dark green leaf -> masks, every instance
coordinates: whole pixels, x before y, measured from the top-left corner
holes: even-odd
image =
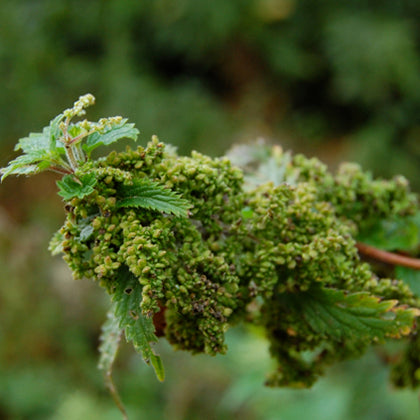
[[[113,126],[101,134],[97,132],[92,134],[87,137],[86,142],[83,146],[83,149],[88,153],[89,153],[98,147],[102,145],[108,145],[113,143],[123,138],[129,138],[136,141],[139,133],[138,129],[134,128],[134,124],[131,123],[127,124],[127,119],[123,119],[121,122]]]
[[[145,179],[137,180],[131,186],[121,185],[117,192],[117,207],[140,207],[161,212],[174,214],[176,216],[186,217],[188,209],[190,206],[188,202],[180,197],[172,191],[155,182]]]
[[[156,376],[160,381],[164,381],[164,372],[162,363],[160,358],[153,350],[151,344],[156,343],[158,340],[156,336],[152,318],[143,315],[140,306],[142,299],[142,288],[137,278],[130,273],[127,268],[119,271],[115,290],[112,299],[115,305],[115,315],[118,320],[119,328],[123,329],[127,340],[132,342],[137,352],[141,353],[146,363],[151,363],[155,370]]]
[[[64,198],[65,200],[69,200],[75,197],[82,198],[90,194],[94,191],[94,186],[97,182],[96,175],[92,173],[88,173],[77,178],[73,175],[67,175],[60,181],[56,181],[59,188],[58,194]]]
[[[415,317],[420,315],[419,309],[397,306],[397,300],[383,300],[364,292],[348,294],[341,290],[314,287],[307,292],[295,293],[289,293],[284,298],[288,301],[288,306],[298,313],[301,318],[307,322],[315,334],[337,341],[341,341],[345,339],[368,341],[375,340],[381,340],[386,337],[398,337],[410,333],[414,325]]]

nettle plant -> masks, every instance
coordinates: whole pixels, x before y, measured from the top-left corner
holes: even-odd
[[[111,371],[122,334],[154,369],[159,380],[165,379],[163,365],[153,346],[163,336],[177,349],[212,355],[226,352],[224,337],[229,327],[242,323],[255,325],[264,330],[277,366],[265,381],[268,386],[310,387],[332,363],[362,355],[370,346],[381,344],[387,339],[406,339],[407,345],[393,361],[392,379],[398,386],[417,386],[420,382],[420,337],[416,332],[416,319],[420,314],[420,299],[415,293],[420,261],[410,256],[419,251],[420,223],[418,197],[410,191],[408,183],[401,175],[389,181],[375,179],[356,164],[344,164],[332,175],[320,161],[284,152],[278,147],[269,147],[262,144],[236,146],[223,158],[214,159],[195,152],[186,157],[177,155],[175,149],[162,143],[156,137],[146,146],[92,160],[91,154],[97,147],[111,144],[123,138],[136,139],[140,132],[122,117],[105,118],[96,122],[73,120],[85,114],[85,108],[94,103],[94,97],[88,93],[55,118],[42,131],[20,139],[15,149],[23,153],[2,170],[2,180],[10,175],[31,175],[48,170],[64,175],[57,185],[65,204],[66,221],[50,242],[51,253],[63,255],[75,278],[92,278],[110,295],[112,304],[102,331],[99,366],[105,373],[108,385],[120,408],[124,412],[112,382]],[[368,256],[369,263],[362,261],[361,256]]]

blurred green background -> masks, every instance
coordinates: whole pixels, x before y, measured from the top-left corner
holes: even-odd
[[[182,154],[194,149],[213,155],[221,155],[233,142],[246,142],[262,137],[293,150],[320,157],[333,167],[341,160],[356,160],[382,177],[402,172],[420,191],[420,2],[416,0],[354,0],[350,2],[298,0],[112,0],[89,2],[78,0],[4,0],[0,1],[0,167],[14,157],[13,144],[30,131],[38,131],[82,94],[94,93],[98,103],[89,113],[90,119],[121,114],[137,124],[143,145],[153,134],[177,146]],[[120,417],[103,385],[102,377],[96,369],[98,338],[108,303],[102,291],[87,280],[74,282],[62,260],[48,256],[47,241],[62,222],[63,212],[52,175],[43,174],[31,179],[8,179],[0,188],[0,419],[115,419]],[[361,360],[337,366],[311,390],[301,391],[265,389],[262,384],[270,363],[264,338],[253,332],[237,329],[228,333],[229,355],[214,358],[175,353],[162,341],[160,349],[168,372],[165,384],[157,383],[151,370],[127,346],[122,349],[114,376],[132,419],[186,420],[191,419],[292,420],[302,419],[417,419],[419,414],[417,394],[413,391],[395,391],[387,382],[388,371],[372,353]]]

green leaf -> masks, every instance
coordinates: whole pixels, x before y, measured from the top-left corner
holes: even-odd
[[[296,185],[299,175],[299,171],[292,164],[293,160],[290,152],[284,152],[281,147],[277,146],[273,147],[263,143],[246,145],[235,145],[228,151],[227,156],[233,164],[240,167],[244,172],[246,181],[249,185],[254,186],[260,185],[267,182],[271,182],[276,186],[285,183],[292,185]]]
[[[59,189],[58,194],[64,198],[65,200],[69,200],[75,197],[82,198],[90,194],[94,191],[94,185],[98,182],[94,173],[89,173],[81,176],[77,178],[73,175],[68,175],[64,176],[62,180],[57,182]]]
[[[85,242],[89,239],[90,239],[94,231],[94,229],[92,225],[85,225],[80,231],[79,239],[81,242]]]
[[[98,365],[98,368],[106,374],[110,374],[112,371],[112,366],[116,357],[118,350],[122,332],[122,330],[120,329],[118,320],[115,316],[113,307],[107,314],[107,319],[102,327],[102,332],[100,338],[101,343],[99,347],[100,357]]]
[[[119,327],[125,331],[125,336],[127,341],[132,342],[137,352],[141,353],[147,364],[151,363],[154,368],[157,377],[160,381],[164,381],[164,371],[162,362],[159,356],[153,350],[151,344],[156,343],[158,340],[156,336],[152,318],[143,315],[140,306],[142,299],[142,288],[137,278],[126,269],[121,269],[119,272],[114,293],[112,299],[115,305],[115,317],[118,319]]]
[[[57,147],[57,141],[60,134],[59,124],[63,117],[61,114],[50,122],[50,125],[44,128],[42,133],[32,133],[27,137],[21,138],[15,147],[16,151],[21,150],[23,154],[10,162],[7,167],[1,169],[2,176],[1,181],[10,175],[34,175],[55,165],[60,166],[63,162],[61,156],[65,153],[63,148]]]
[[[420,270],[417,270],[406,267],[400,266],[395,266],[395,276],[400,279],[404,281],[417,296],[420,297]]]
[[[314,287],[307,292],[295,293],[289,293],[284,298],[288,303],[288,307],[299,313],[301,318],[305,321],[316,334],[335,341],[342,341],[346,339],[361,341],[381,340],[387,337],[398,338],[402,335],[407,335],[413,330],[415,318],[420,315],[419,309],[397,306],[397,300],[383,300],[364,292],[348,294],[342,290]]]
[[[161,212],[174,214],[176,216],[187,217],[188,213],[189,203],[174,192],[155,182],[145,179],[135,180],[132,186],[122,185],[117,189],[117,207],[140,207]]]
[[[10,162],[8,166],[0,170],[2,174],[1,181],[10,175],[31,175],[36,174],[47,168],[50,164],[47,157],[44,152],[40,151],[34,151],[30,154],[26,154],[19,156],[15,159]]]
[[[37,165],[33,164],[32,162],[26,163],[27,161],[26,156],[21,156],[10,162],[8,166],[0,169],[2,175],[1,180],[2,182],[7,176],[12,175],[32,175],[41,172]]]
[[[118,352],[122,331],[119,326],[118,319],[115,317],[114,308],[111,308],[108,312],[106,320],[102,327],[102,332],[100,338],[101,343],[99,347],[100,357],[98,367],[104,373],[105,381],[111,395],[122,414],[124,419],[128,419],[126,411],[112,378],[112,370],[114,362]]]
[[[46,155],[50,156],[54,152],[59,152],[59,154],[64,154],[64,147],[57,147],[62,143],[59,143],[59,139],[62,134],[61,130],[59,126],[64,117],[64,114],[60,114],[52,120],[48,126],[44,127],[42,133],[32,133],[27,137],[21,138],[15,147],[15,150],[22,150],[26,154],[30,154],[34,152],[42,152]]]
[[[46,155],[50,148],[50,142],[49,133],[45,133],[45,127],[43,133],[32,133],[28,136],[20,139],[15,147],[15,150],[22,150],[25,154],[30,154],[34,152],[41,152]]]
[[[50,150],[54,151],[57,147],[57,143],[62,135],[62,132],[59,126],[60,126],[61,121],[65,118],[63,114],[59,114],[58,116],[53,119],[50,123],[49,127],[48,127],[50,143]],[[63,154],[64,152],[64,147],[63,149]]]
[[[50,241],[48,248],[48,249],[54,257],[55,256],[60,254],[63,253],[63,246],[64,236],[59,229],[53,236]]]
[[[394,250],[404,250],[409,251],[417,247],[419,240],[420,227],[418,221],[413,217],[408,217],[404,218],[396,218],[384,220],[380,220],[367,228],[363,229],[358,236],[357,240],[380,249],[391,251]]]
[[[127,124],[127,119],[123,119],[121,122],[113,126],[101,133],[96,132],[88,136],[84,145],[83,144],[83,149],[88,153],[89,153],[98,147],[102,145],[109,145],[123,138],[129,138],[136,141],[139,133],[139,130],[135,128],[133,123]]]
[[[252,218],[254,213],[252,209],[250,207],[246,206],[241,210],[241,214],[242,216],[245,220],[248,219]]]

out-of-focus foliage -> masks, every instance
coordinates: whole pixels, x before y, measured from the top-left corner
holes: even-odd
[[[155,133],[184,151],[193,147],[205,153],[221,154],[232,140],[266,136],[321,156],[342,158],[347,153],[377,174],[392,175],[401,172],[419,189],[420,133],[420,52],[420,3],[416,0],[357,0],[349,2],[298,0],[238,0],[203,2],[191,0],[161,0],[86,2],[79,0],[1,0],[0,11],[0,167],[12,158],[9,151],[17,138],[46,124],[57,111],[88,90],[98,97],[97,115],[124,114],[140,128],[143,142]],[[99,328],[106,310],[94,287],[85,282],[74,284],[61,261],[52,262],[45,245],[60,223],[63,212],[52,181],[40,175],[37,190],[33,181],[13,180],[0,187],[0,370],[0,419],[44,419],[115,418],[119,415],[109,399],[96,368]],[[413,419],[418,417],[417,397],[408,391],[391,393],[386,384],[387,371],[367,356],[360,371],[353,363],[336,368],[337,377],[331,375],[310,391],[273,391],[262,388],[266,349],[252,337],[252,345],[239,334],[231,334],[229,345],[232,351],[224,358],[192,358],[182,354],[167,356],[167,380],[162,386],[128,349],[122,355],[121,377],[117,379],[132,418],[187,419],[199,417],[223,419],[300,419],[310,411],[313,419]]]
[[[55,112],[83,92],[92,91],[99,99],[98,115],[123,114],[140,126],[146,139],[153,133],[185,150],[194,147],[205,153],[221,153],[234,138],[264,135],[279,139],[287,138],[303,147],[326,140],[350,145],[356,157],[369,167],[388,175],[401,171],[411,179],[420,158],[420,78],[419,27],[420,5],[417,0],[389,1],[360,0],[349,2],[298,0],[241,0],[202,2],[191,0],[146,0],[139,2],[118,0],[96,3],[45,0],[36,2],[4,0],[0,6],[0,55],[2,83],[0,90],[0,130],[3,142],[13,142],[15,138],[49,120]]]

